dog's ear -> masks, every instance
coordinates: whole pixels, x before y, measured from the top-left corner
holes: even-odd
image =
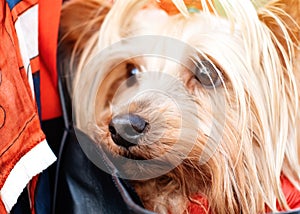
[[[268,2],[264,7],[259,10],[259,16],[260,20],[264,22],[272,32],[276,38],[286,51],[288,51],[287,34],[290,38],[293,46],[297,48],[297,45],[299,48],[300,40],[300,0],[274,0]]]
[[[110,8],[109,2],[108,4],[107,1],[91,0],[74,0],[66,2],[63,6],[61,12],[60,31],[60,46],[66,51],[74,51],[74,48],[76,48],[76,52],[80,53],[82,51],[90,37],[95,34],[99,30],[104,19]]]
[[[101,27],[102,23],[110,9],[111,5],[108,0],[72,0],[66,2],[62,7],[61,15],[60,20],[59,37],[58,54],[58,67],[60,72],[63,77],[63,81],[65,81],[69,92],[70,94],[72,90],[72,84],[76,69],[80,58],[83,51],[92,37],[96,38],[97,34]]]

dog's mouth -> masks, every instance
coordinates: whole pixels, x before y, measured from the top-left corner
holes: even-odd
[[[118,150],[116,151],[112,151],[109,146],[105,145],[101,147],[102,149],[107,155],[111,160],[116,160],[121,158],[123,159],[137,161],[148,160],[148,158],[135,151],[133,151],[133,149],[129,147],[130,148],[125,148],[121,146],[118,146]],[[141,145],[140,148],[138,149],[142,149]]]
[[[144,112],[130,110],[132,111],[110,115],[103,119],[103,123],[99,125],[100,131],[99,142],[101,142],[102,148],[119,172],[125,177],[129,177],[135,179],[145,179],[157,177],[165,174],[171,171],[181,164],[185,162],[194,146],[195,139],[198,135],[192,136],[194,132],[187,131],[191,126],[182,126],[180,119],[166,120],[167,113],[163,114],[154,112],[151,115]]]

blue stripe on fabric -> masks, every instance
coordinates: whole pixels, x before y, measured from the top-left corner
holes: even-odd
[[[34,88],[36,103],[37,104],[39,117],[41,118],[41,105],[40,90],[40,72],[37,72],[33,74],[33,78]]]
[[[6,0],[6,1],[8,4],[11,11],[21,0]]]

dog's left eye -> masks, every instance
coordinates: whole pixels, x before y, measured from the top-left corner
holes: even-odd
[[[204,59],[195,63],[195,77],[203,86],[208,87],[218,87],[221,83],[221,73],[217,67],[210,61],[205,59]]]

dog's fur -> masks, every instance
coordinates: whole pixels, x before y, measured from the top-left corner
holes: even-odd
[[[213,97],[225,93],[226,110],[224,122],[215,117],[216,123],[224,123],[224,129],[220,129],[221,143],[207,162],[199,164],[199,158],[208,139],[207,129],[203,125],[199,127],[189,127],[184,130],[190,133],[198,133],[196,143],[190,152],[180,165],[165,175],[147,180],[132,182],[146,208],[161,213],[186,213],[188,204],[197,193],[203,195],[208,201],[211,213],[265,213],[266,207],[271,211],[276,211],[276,200],[282,209],[289,209],[281,188],[280,176],[285,175],[298,189],[300,178],[300,120],[299,116],[300,68],[299,42],[300,38],[300,0],[278,0],[255,3],[237,0],[219,0],[217,8],[212,1],[201,1],[202,7],[201,12],[190,14],[181,0],[172,0],[179,14],[169,15],[163,10],[155,11],[156,1],[132,0],[120,0],[112,4],[106,1],[96,0],[72,0],[63,6],[61,21],[61,34],[60,53],[65,66],[65,75],[71,96],[75,87],[81,87],[82,95],[89,94],[79,83],[93,77],[80,76],[80,72],[95,55],[106,47],[122,39],[140,35],[162,35],[178,39],[194,47],[211,61],[219,69],[220,85],[210,89],[206,88],[184,67],[167,63],[162,60],[155,61],[142,56],[133,63],[143,63],[143,71],[147,72],[153,64],[162,73],[174,76],[183,84],[187,91],[186,98],[196,106],[197,114],[194,119],[200,124],[211,123],[212,118],[216,116],[211,110],[208,104]],[[117,90],[121,83],[126,80],[126,61],[122,63],[115,57],[116,64],[120,63],[108,76],[103,76],[104,82],[100,87],[96,106],[93,107],[97,118],[96,129],[88,130],[84,130],[113,154],[142,159],[151,159],[160,156],[175,144],[179,133],[180,114],[168,99],[156,98],[151,94],[138,97],[130,103],[129,111],[139,115],[154,125],[141,144],[127,150],[113,143],[108,128],[108,124],[112,117],[126,110],[129,104],[118,100],[129,88],[116,95]],[[154,143],[146,145],[147,141],[151,141],[160,132],[161,138]],[[76,101],[74,110],[76,115],[86,114],[77,110],[76,105],[83,105]],[[77,126],[84,129],[86,124],[82,124],[78,116]],[[168,90],[173,90],[174,85],[166,83]],[[117,100],[111,108],[110,104],[115,95]],[[184,109],[184,114],[191,114],[189,107]],[[181,139],[185,145],[189,145],[188,139]],[[164,124],[159,119],[159,115],[164,115]],[[179,153],[174,153],[175,158],[181,158]],[[212,138],[210,143],[214,143],[214,136],[208,136]],[[110,56],[110,61],[114,61],[114,56]],[[147,80],[140,80],[141,85]]]

